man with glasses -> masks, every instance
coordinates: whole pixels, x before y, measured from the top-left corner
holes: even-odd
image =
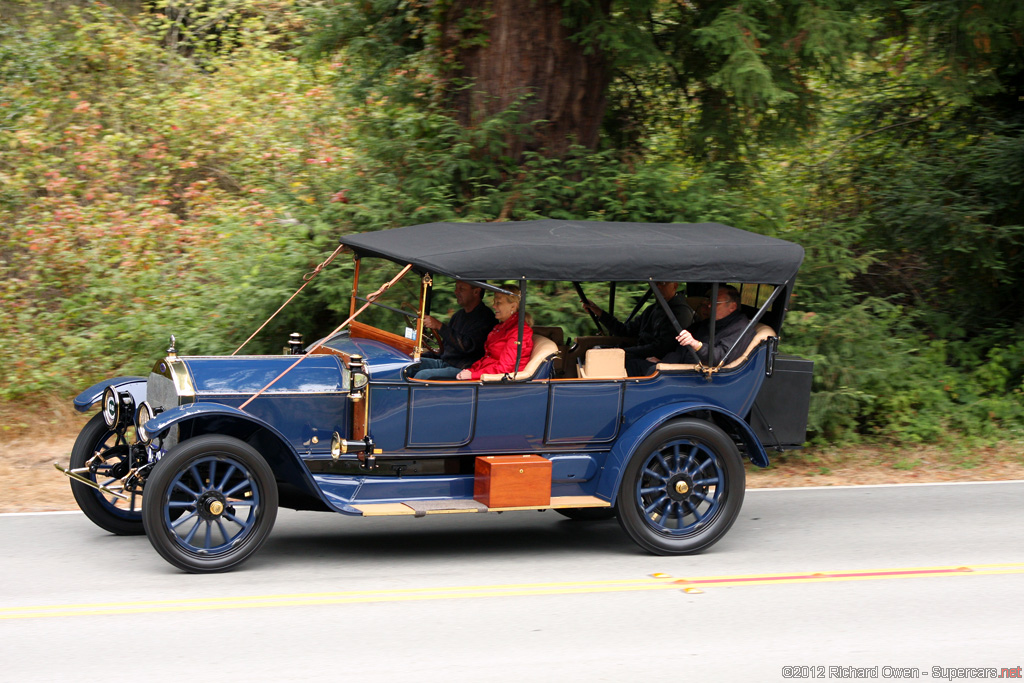
[[[647,357],[660,356],[671,351],[675,346],[674,338],[676,333],[676,328],[666,315],[660,303],[656,301],[646,307],[642,312],[627,323],[622,323],[592,302],[586,301],[583,305],[585,310],[596,316],[612,336],[632,337],[637,339],[636,345],[625,348],[627,363],[631,359],[643,361]],[[678,322],[685,329],[693,320],[693,313],[683,296],[677,293],[678,282],[655,282],[656,287],[665,299]]]
[[[739,290],[731,286],[719,286],[716,302],[715,316],[714,365],[722,364],[725,355],[731,347],[733,350],[726,362],[742,355],[753,338],[754,330],[750,330],[744,335],[749,320],[742,309]],[[631,376],[646,376],[653,372],[655,364],[659,362],[673,364],[699,362],[706,365],[710,365],[710,316],[687,329],[682,330],[676,337],[679,347],[660,358],[652,356],[642,360],[631,362],[627,360],[627,369]]]

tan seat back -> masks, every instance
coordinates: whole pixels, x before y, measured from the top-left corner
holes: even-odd
[[[625,351],[620,348],[593,348],[586,351],[585,359],[579,368],[579,377],[587,379],[620,379],[626,377],[625,360]]]
[[[534,326],[532,327],[535,337],[539,334],[552,340],[558,347],[562,347],[564,344],[564,332],[561,327],[553,326]]]
[[[577,377],[578,368],[584,361],[586,352],[594,346],[627,348],[636,344],[637,338],[616,336],[583,336],[577,337],[573,346],[565,351],[563,367],[565,378]]]
[[[731,369],[737,367],[746,361],[749,356],[757,346],[767,338],[777,336],[773,328],[767,325],[758,322],[755,327],[755,334],[752,340],[748,345],[743,354],[723,367],[723,369]],[[671,370],[697,370],[699,366],[696,364],[674,364],[658,363],[656,367],[658,371]]]
[[[725,366],[724,369],[730,369],[738,366],[742,364],[759,344],[767,338],[776,336],[774,329],[767,325],[758,322],[755,328],[755,334],[753,338],[742,355]]]
[[[536,373],[542,364],[558,353],[558,346],[550,339],[535,332],[533,336],[533,347],[529,361],[523,370],[517,373],[509,373],[510,379],[528,379]],[[484,381],[501,381],[506,375],[501,373],[483,374],[480,379]]]

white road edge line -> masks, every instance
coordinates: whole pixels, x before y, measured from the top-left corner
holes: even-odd
[[[980,485],[1013,484],[1024,483],[1024,480],[991,480],[987,481],[965,481],[943,482],[922,482],[887,484],[871,484],[861,485],[809,486],[746,488],[746,493],[755,492],[778,491],[817,490],[861,489],[870,488],[889,488],[912,487],[939,486]]]
[[[84,514],[79,510],[72,510],[68,511],[52,511],[28,512],[0,513],[0,517],[38,516],[53,515],[61,515]]]
[[[920,487],[931,486],[989,485],[1012,484],[1024,484],[1024,479],[1020,480],[968,481],[958,482],[924,482],[889,484],[852,485],[779,487],[757,488],[746,489],[746,493],[757,492],[794,491],[808,491],[879,488]],[[18,512],[12,513],[0,513],[0,517],[60,515],[83,514],[78,510],[70,511]]]

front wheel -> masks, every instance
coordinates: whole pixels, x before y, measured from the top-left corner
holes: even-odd
[[[636,543],[650,552],[660,555],[676,555],[700,552],[717,542],[732,526],[741,508],[745,490],[745,472],[737,447],[725,432],[709,421],[687,418],[674,421],[661,426],[636,449],[627,464],[619,493],[618,516],[621,526]]]
[[[120,436],[106,425],[102,413],[96,413],[81,431],[73,447],[70,459],[70,469],[103,486],[118,487],[131,468],[130,447],[124,435]],[[70,483],[73,494],[81,510],[95,524],[106,531],[119,535],[138,535],[144,533],[141,508],[143,497],[136,491],[125,492],[126,499],[111,495],[72,479]]]
[[[209,573],[225,571],[239,565],[259,549],[268,537],[276,519],[278,500],[277,488],[273,471],[256,450],[238,439],[217,435],[207,435],[188,440],[174,448],[155,465],[146,483],[146,494],[143,500],[143,519],[149,540],[158,553],[174,566],[192,573]]]

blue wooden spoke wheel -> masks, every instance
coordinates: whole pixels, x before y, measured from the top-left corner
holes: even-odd
[[[655,554],[666,555],[696,553],[712,545],[729,530],[739,513],[744,496],[745,474],[737,446],[719,427],[705,420],[686,418],[667,423],[654,431],[632,454],[624,472],[617,506],[620,523],[629,536],[642,547]]]
[[[98,413],[91,418],[76,439],[70,459],[70,469],[78,471],[83,477],[112,489],[121,486],[121,480],[130,470],[130,451],[125,437],[119,437],[116,431],[107,426],[102,414]],[[140,491],[124,491],[125,499],[116,497],[71,479],[71,489],[79,507],[90,520],[102,529],[118,535],[138,535],[144,533],[142,517],[142,497]]]
[[[169,562],[179,568],[192,573],[207,573],[224,571],[239,565],[259,549],[268,537],[276,519],[278,500],[277,488],[273,472],[261,455],[252,446],[235,438],[217,435],[207,435],[185,441],[173,449],[157,463],[147,481],[143,509],[146,533],[155,549]]]

